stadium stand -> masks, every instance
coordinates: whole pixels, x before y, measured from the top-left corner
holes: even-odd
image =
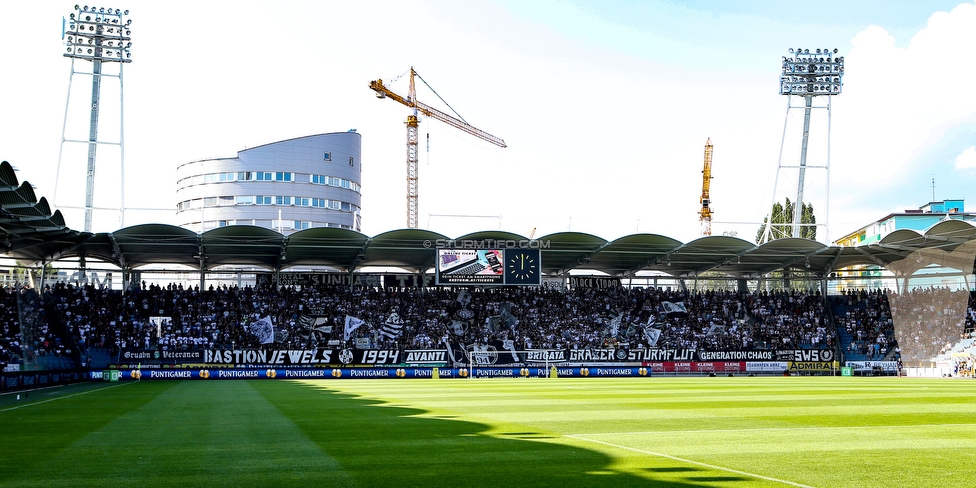
[[[969,370],[974,342],[974,298],[969,296],[963,327],[947,313],[951,301],[966,300],[960,293],[937,288],[917,290],[898,296],[886,290],[858,290],[825,298],[818,292],[785,291],[748,293],[725,291],[690,292],[665,288],[625,288],[559,290],[542,287],[449,288],[445,287],[389,289],[327,285],[308,287],[213,287],[202,289],[146,284],[126,292],[58,282],[39,294],[30,289],[6,287],[0,290],[0,361],[7,363],[29,362],[36,368],[65,369],[81,366],[101,367],[112,362],[122,350],[172,350],[343,347],[435,349],[450,339],[472,344],[511,339],[520,348],[584,349],[616,346],[722,350],[839,349],[843,359],[857,361],[901,361],[901,348],[896,340],[894,313],[918,318],[897,337],[915,348],[910,360],[951,360],[956,357],[961,370]],[[267,345],[250,327],[267,317],[275,331]],[[343,324],[349,315],[365,324],[347,334]],[[657,337],[648,336],[648,329],[660,331]]]
[[[446,288],[390,290],[336,286],[298,288],[261,286],[254,288],[221,287],[204,290],[152,285],[123,294],[119,291],[59,283],[46,290],[52,324],[62,324],[69,341],[52,336],[53,326],[42,325],[31,349],[40,355],[69,356],[72,346],[82,351],[82,362],[105,358],[104,351],[159,348],[170,350],[263,347],[247,325],[268,316],[275,327],[274,347],[307,348],[367,339],[373,347],[433,347],[455,336],[474,342],[501,339],[512,340],[524,348],[583,348],[608,346],[607,341],[631,343],[634,347],[651,346],[642,328],[647,325],[661,331],[655,347],[733,349],[737,350],[835,346],[836,337],[824,316],[823,298],[817,293],[785,292],[751,294],[717,291],[698,293],[652,288],[583,289],[563,291],[540,288],[491,288],[460,291]],[[15,295],[4,294],[4,324],[16,324]],[[348,314],[372,326],[362,327],[345,339],[343,321]],[[7,325],[4,336],[5,349],[17,354],[17,330]],[[376,334],[377,330],[390,322],[393,313],[403,325],[397,334]],[[309,326],[309,317],[319,319],[314,329]],[[504,318],[491,326],[493,317]],[[466,294],[470,301],[457,299]],[[167,317],[153,322],[152,317]]]

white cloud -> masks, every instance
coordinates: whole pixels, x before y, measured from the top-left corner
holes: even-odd
[[[833,131],[835,142],[833,149],[835,174],[831,176],[838,192],[857,191],[868,181],[875,187],[887,187],[907,184],[917,166],[932,164],[919,157],[931,145],[939,142],[928,138],[937,129],[942,132],[960,123],[976,111],[976,99],[958,96],[963,85],[976,76],[976,65],[965,61],[960,48],[976,44],[976,4],[967,3],[958,6],[950,12],[936,12],[929,19],[927,25],[912,37],[907,48],[899,48],[893,37],[882,27],[871,26],[858,33],[852,40],[852,49],[847,56],[844,92],[837,100]],[[876,195],[864,194],[865,199],[873,199]]]
[[[976,169],[976,146],[971,146],[957,156],[954,161],[954,167],[957,169]]]

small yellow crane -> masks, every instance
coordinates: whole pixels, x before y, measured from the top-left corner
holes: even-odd
[[[499,138],[472,126],[459,116],[455,117],[421,102],[417,100],[415,85],[415,78],[419,78],[423,83],[427,84],[411,66],[409,73],[409,94],[405,97],[394,92],[384,85],[381,79],[371,81],[369,86],[376,94],[377,98],[389,98],[413,109],[412,115],[408,115],[406,122],[407,132],[407,228],[418,228],[418,223],[418,138],[418,113],[439,120],[474,136],[503,148],[507,147],[503,139]]]
[[[702,169],[703,178],[702,191],[700,200],[701,206],[700,214],[701,232],[702,236],[712,236],[711,226],[712,218],[712,211],[709,206],[710,202],[709,191],[710,186],[713,145],[708,137],[705,147],[703,171]]]

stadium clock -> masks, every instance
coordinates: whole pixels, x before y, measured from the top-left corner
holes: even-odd
[[[505,260],[506,284],[512,284],[535,285],[540,284],[540,274],[539,251],[534,249],[524,250],[508,250],[505,254]]]

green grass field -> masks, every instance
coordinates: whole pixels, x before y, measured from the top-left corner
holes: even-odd
[[[943,487],[976,485],[976,381],[952,379],[805,377],[731,377],[594,379],[596,378],[457,380],[209,381],[147,381],[115,384],[97,383],[37,391],[18,401],[15,394],[0,396],[0,486],[278,486],[435,487],[743,487],[788,486],[843,487]]]

